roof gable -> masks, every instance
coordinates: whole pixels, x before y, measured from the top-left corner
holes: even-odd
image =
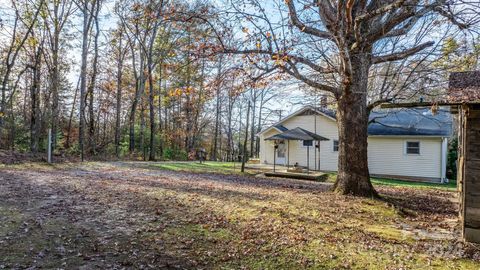
[[[328,141],[329,139],[322,136],[309,131],[299,127],[277,134],[265,139],[266,140],[276,140],[280,139],[293,140],[309,140],[324,141]]]
[[[317,114],[322,115],[331,120],[336,122],[335,113],[334,111],[330,110],[326,110],[315,108],[312,106],[305,106],[277,122],[270,126],[257,133],[257,136],[264,133],[273,128],[275,128],[280,131],[283,132],[289,129],[286,128],[281,124],[292,118],[297,116]]]

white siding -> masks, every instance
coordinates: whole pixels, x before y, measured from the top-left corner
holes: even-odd
[[[259,153],[260,162],[269,164],[273,164],[273,156],[274,150],[273,145],[271,141],[265,141],[265,138],[267,138],[279,133],[276,129],[272,129],[260,135],[260,155]]]
[[[400,176],[422,177],[431,178],[441,178],[441,150],[442,142],[441,138],[409,137],[375,137],[373,136],[368,138],[368,154],[369,170],[371,174],[395,175]],[[405,154],[405,143],[408,141],[416,141],[420,142],[420,155]]]
[[[309,131],[314,132],[331,140],[321,142],[320,157],[320,162],[321,170],[332,171],[337,170],[338,157],[337,152],[333,152],[333,139],[338,139],[338,132],[336,122],[324,116],[318,115],[305,115],[290,118],[281,124],[289,129],[293,129],[299,127]],[[290,141],[288,148],[288,159],[290,166],[297,162],[302,166],[307,166],[307,148],[302,145],[303,141]],[[272,129],[260,135],[260,161],[272,164],[273,162],[273,145],[264,139],[279,133],[276,129]],[[318,164],[318,152],[314,153],[316,149],[312,146],[309,150],[309,165],[310,169],[315,169],[315,165]],[[316,121],[316,132],[315,129],[315,119]],[[314,158],[317,153],[317,159]]]
[[[390,137],[372,136],[368,138],[368,147],[369,169],[371,174],[397,176],[436,178],[441,178],[441,138],[416,137]],[[316,133],[329,139],[329,141],[322,141],[320,152],[320,164],[321,170],[328,171],[337,171],[338,157],[338,152],[333,152],[333,140],[338,140],[338,132],[336,122],[331,119],[321,115],[304,115],[290,118],[281,124],[290,130],[299,127]],[[307,148],[302,146],[302,141],[289,141],[287,160],[291,166],[297,162],[302,166],[307,166]],[[260,135],[260,161],[266,163],[273,164],[273,156],[274,152],[272,142],[263,140],[266,138],[279,133],[277,129],[272,129]],[[407,155],[405,152],[405,141],[420,141],[420,155]],[[309,163],[310,169],[315,169],[318,162],[318,153],[315,160],[315,147],[310,147],[310,154]],[[314,124],[316,119],[316,129]]]

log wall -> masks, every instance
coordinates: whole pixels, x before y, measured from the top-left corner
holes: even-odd
[[[461,111],[460,124],[461,129],[459,145],[461,145],[459,161],[459,186],[461,197],[460,218],[463,229],[463,236],[466,241],[480,243],[480,105],[464,105]]]

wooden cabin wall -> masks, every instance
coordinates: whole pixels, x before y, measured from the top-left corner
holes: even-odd
[[[457,152],[458,150],[457,165],[457,189],[460,195],[459,198],[459,220],[461,225],[462,231],[462,235],[464,235],[464,213],[465,215],[464,206],[464,195],[463,191],[464,177],[464,168],[465,170],[464,161],[465,155],[464,151],[465,131],[464,133],[465,127],[465,110],[458,108],[458,145]]]
[[[461,142],[458,143],[462,145],[459,160],[459,178],[461,190],[461,200],[460,219],[462,224],[464,239],[470,242],[480,243],[480,107],[477,105],[470,105],[461,110],[462,114],[460,118],[461,119]]]

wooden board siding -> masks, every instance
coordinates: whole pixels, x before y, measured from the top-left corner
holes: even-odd
[[[461,115],[463,128],[461,141],[463,146],[460,150],[460,168],[461,172],[459,173],[461,186],[462,202],[460,217],[462,223],[464,237],[466,241],[480,243],[480,107],[472,105],[464,109]]]

